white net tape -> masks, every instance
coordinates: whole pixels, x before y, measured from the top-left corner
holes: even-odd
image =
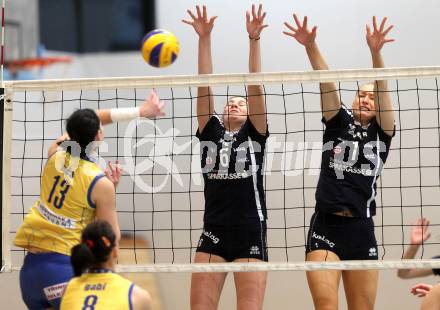
[[[232,85],[269,84],[296,83],[346,81],[393,79],[419,78],[440,76],[440,67],[405,67],[403,68],[359,69],[332,70],[264,73],[238,74],[223,74],[168,76],[135,77],[117,78],[93,78],[53,80],[27,81],[13,81],[4,83],[6,88],[12,88],[17,91],[33,91],[44,90],[48,91],[61,90],[112,89],[123,89],[153,87],[160,87]]]
[[[204,263],[182,264],[153,264],[121,265],[117,265],[116,272],[126,272],[130,273],[135,272],[163,273],[184,272],[242,272],[265,271],[303,271],[326,270],[371,270],[375,269],[379,270],[396,269],[423,268],[431,269],[440,268],[440,261],[435,259],[427,259],[425,260],[415,259],[409,260],[381,260],[379,261],[367,260],[324,262],[304,262],[304,261],[284,263],[262,262],[248,262],[240,263],[236,262],[230,263]],[[19,266],[7,269],[6,265],[3,271],[20,270]]]
[[[252,262],[246,263],[208,263],[202,264],[198,263],[190,264],[168,264],[134,265],[129,266],[119,265],[117,269],[120,272],[240,272],[263,271],[303,271],[326,270],[363,270],[376,269],[380,270],[389,269],[424,268],[432,269],[440,267],[440,261],[432,259],[428,260],[420,260],[385,260],[379,261],[365,260],[351,261],[329,262],[317,262],[265,263]]]

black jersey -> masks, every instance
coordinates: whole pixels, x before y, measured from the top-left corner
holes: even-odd
[[[210,119],[201,133],[197,131],[196,135],[201,141],[201,164],[204,180],[205,209],[204,218],[204,226],[230,226],[258,224],[266,219],[267,215],[263,183],[263,172],[265,146],[268,133],[262,135],[256,130],[249,117],[238,132],[230,132],[226,131],[221,119],[218,115],[213,115]]]
[[[392,137],[385,133],[374,119],[366,126],[361,126],[353,117],[351,112],[342,106],[339,112],[329,121],[322,120],[326,126],[323,137],[323,145],[321,170],[316,193],[316,210],[321,212],[332,213],[343,211],[349,211],[356,217],[368,218],[376,214],[375,196],[376,192],[376,181],[380,174],[389,152]]]

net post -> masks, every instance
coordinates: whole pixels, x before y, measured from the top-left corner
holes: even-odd
[[[9,217],[11,202],[11,154],[12,132],[12,92],[7,89],[5,93],[5,88],[0,88],[0,103],[1,107],[0,112],[0,121],[1,119],[0,134],[2,141],[0,148],[0,157],[2,160],[0,166],[0,170],[2,177],[1,188],[0,192],[1,198],[1,205],[2,217],[0,222],[0,226],[2,233],[0,252],[0,255],[2,259],[2,264],[0,272],[11,271],[11,263],[9,239],[10,218]]]

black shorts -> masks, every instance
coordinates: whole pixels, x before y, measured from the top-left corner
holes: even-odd
[[[378,260],[378,253],[377,244],[374,231],[374,223],[372,218],[358,218],[341,216],[329,213],[315,212],[311,219],[306,248],[306,254],[315,250],[327,250],[333,252],[342,260]]]
[[[267,248],[266,227],[266,223],[262,222],[259,228],[254,226],[250,228],[242,227],[238,228],[205,226],[198,242],[197,252],[202,252],[219,256],[226,260],[228,263],[240,258],[248,258],[257,259],[263,261],[268,261]]]

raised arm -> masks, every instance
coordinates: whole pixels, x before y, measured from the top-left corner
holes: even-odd
[[[393,107],[386,80],[377,80],[375,83],[375,95],[378,97],[375,99],[376,109],[376,120],[377,122],[385,133],[391,136],[393,135],[395,122]],[[381,22],[379,27],[377,27],[376,17],[373,15],[373,30],[371,30],[370,26],[366,24],[366,39],[371,53],[373,65],[374,68],[384,68],[384,62],[381,53],[382,46],[386,43],[393,42],[395,39],[387,39],[386,37],[393,27],[393,24],[385,28],[387,18],[385,17]]]
[[[62,136],[58,137],[51,145],[48,150],[48,157],[51,157],[57,150],[60,144],[65,141],[69,139],[69,136],[66,131]]]
[[[262,11],[262,5],[260,4],[257,12],[254,5],[252,5],[252,12],[246,11],[246,27],[249,37],[249,73],[261,72],[261,62],[260,41],[261,31],[268,26],[264,24],[264,19],[267,13]],[[267,120],[264,96],[263,95],[263,87],[260,85],[248,85],[248,103],[249,117],[252,123],[259,133],[265,134],[267,129]]]
[[[410,244],[403,254],[403,259],[413,259],[415,256],[421,244],[430,238],[431,234],[428,230],[429,225],[429,221],[425,218],[420,218],[413,225],[411,229],[411,235]],[[404,279],[427,276],[433,274],[432,269],[410,269],[399,269],[397,272],[398,277]]]
[[[166,114],[163,112],[164,102],[160,100],[155,90],[152,90],[149,95],[145,100],[141,107],[125,108],[101,109],[95,111],[100,119],[103,126],[115,122],[129,121],[140,117],[145,118],[153,119],[159,116],[163,116]]]
[[[211,48],[211,32],[213,28],[215,19],[218,17],[215,16],[208,18],[206,6],[201,10],[199,6],[196,6],[197,16],[190,10],[186,10],[192,19],[193,20],[181,20],[186,24],[191,25],[199,36],[198,49],[198,74],[210,74],[213,72]],[[212,91],[210,87],[198,87],[197,112],[197,116],[199,128],[199,131],[202,132],[205,126],[214,112],[214,99],[212,95]]]
[[[293,15],[296,27],[286,22],[283,24],[291,31],[284,31],[283,33],[296,39],[299,43],[305,47],[309,60],[314,70],[328,70],[329,68],[326,62],[320,52],[316,42],[317,26],[313,26],[311,30],[308,29],[308,19],[306,15],[301,23],[296,14]],[[320,83],[321,97],[321,106],[324,118],[328,121],[337,114],[341,106],[336,84],[332,82],[332,83]]]
[[[140,107],[126,108],[101,109],[95,111],[103,125],[106,125],[114,122],[118,122],[127,121],[141,117],[153,119],[159,116],[164,116],[165,114],[163,110],[164,106],[164,102],[160,100],[156,92],[152,90],[149,96]],[[69,139],[68,133],[64,133],[64,134],[55,140],[51,145],[48,150],[48,157],[54,154],[57,150],[59,145],[63,142]]]

